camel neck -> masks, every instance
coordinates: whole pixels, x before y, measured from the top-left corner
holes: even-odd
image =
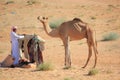
[[[49,25],[48,23],[43,23],[43,26],[45,31],[49,36],[49,34],[52,30]]]
[[[59,34],[57,29],[51,29],[48,23],[43,23],[44,28],[46,33],[47,34],[52,37],[59,37]]]

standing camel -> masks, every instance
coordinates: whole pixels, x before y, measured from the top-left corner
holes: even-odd
[[[89,51],[88,58],[85,65],[82,67],[84,68],[86,67],[92,55],[92,48],[93,48],[95,56],[95,62],[93,67],[95,67],[97,62],[97,53],[98,55],[97,47],[97,43],[95,39],[94,32],[88,25],[88,24],[84,22],[80,19],[78,18],[74,18],[73,20],[62,23],[60,26],[55,29],[51,29],[48,22],[48,18],[46,17],[39,16],[37,19],[42,23],[45,31],[49,36],[59,38],[63,41],[64,46],[65,50],[65,66],[69,68],[70,66],[71,68],[71,64],[70,51],[69,42],[75,40],[80,40],[84,38],[88,39],[87,40],[88,49]]]

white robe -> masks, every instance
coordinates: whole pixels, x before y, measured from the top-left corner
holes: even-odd
[[[11,42],[12,46],[11,44],[12,50],[12,57],[15,59],[13,64],[16,65],[19,63],[20,55],[19,45],[18,40],[20,38],[24,38],[24,36],[20,36],[16,34],[16,33],[12,31],[10,37],[11,35],[11,40],[12,44]]]

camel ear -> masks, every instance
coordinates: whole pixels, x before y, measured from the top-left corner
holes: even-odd
[[[48,20],[48,17],[46,17],[46,20]]]

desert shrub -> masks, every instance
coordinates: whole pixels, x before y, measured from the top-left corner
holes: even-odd
[[[113,22],[116,22],[116,19],[110,19],[106,22],[111,22],[109,23]]]
[[[68,67],[66,66],[62,69],[66,70],[71,68],[72,67]]]
[[[114,73],[110,70],[107,70],[106,73],[109,74]]]
[[[53,70],[53,65],[50,63],[44,63],[40,64],[37,68],[38,71],[44,71]]]
[[[89,77],[90,76],[98,74],[98,70],[96,69],[91,69],[88,73]]]
[[[36,0],[28,0],[27,3],[29,5],[35,4],[36,2]]]
[[[103,36],[102,42],[103,41],[108,41],[115,40],[119,38],[119,35],[116,33],[110,32],[112,33],[109,33]]]
[[[4,4],[10,4],[15,2],[11,0],[9,1],[8,1]]]
[[[69,77],[65,77],[64,80],[71,80],[73,79]]]
[[[118,8],[116,6],[109,4],[107,10],[107,11],[111,11],[115,8]]]
[[[65,19],[59,19],[57,20],[52,20],[50,23],[50,27],[53,28],[51,29],[56,28],[61,25],[61,23],[65,22]]]
[[[113,8],[117,8],[113,5],[109,4],[108,7]]]
[[[91,19],[94,20],[97,18],[93,16],[92,17],[91,15]]]

